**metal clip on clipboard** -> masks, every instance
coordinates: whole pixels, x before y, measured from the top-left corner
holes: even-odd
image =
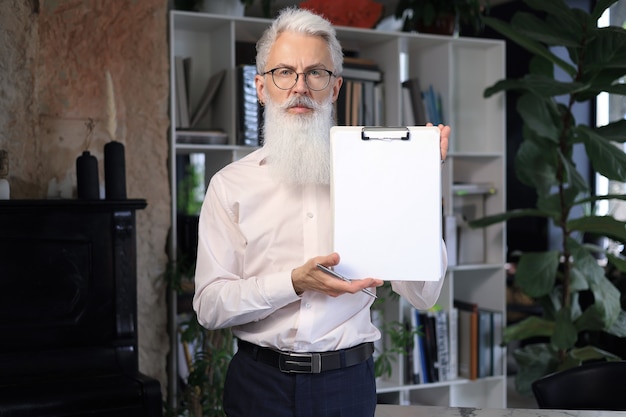
[[[394,139],[409,140],[409,131],[408,127],[362,127],[361,138],[363,140],[377,139],[380,140],[392,140]]]

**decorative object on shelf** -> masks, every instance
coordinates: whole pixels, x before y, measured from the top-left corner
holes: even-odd
[[[316,13],[324,15],[333,25],[366,28],[374,28],[382,16],[383,8],[382,4],[369,0],[356,0],[349,2],[345,2],[333,0],[307,0],[299,3],[300,8],[308,9]]]
[[[403,31],[411,32],[416,31],[422,33],[428,33],[444,35],[458,35],[460,25],[469,27],[477,34],[483,26],[481,19],[484,12],[489,10],[489,0],[485,1],[479,0],[400,0],[397,4],[395,14],[396,18],[404,19]]]
[[[125,157],[124,144],[115,140],[117,127],[117,119],[114,92],[112,79],[109,71],[106,71],[107,93],[107,104],[106,108],[107,120],[106,130],[111,140],[104,147],[104,165],[105,187],[105,196],[107,200],[121,200],[126,199]]]
[[[87,131],[85,142],[85,149],[82,153],[76,160],[77,192],[77,199],[96,200],[100,199],[99,184],[99,175],[97,158],[88,151],[94,133],[95,123],[93,119],[89,118],[85,124]]]
[[[85,150],[76,160],[77,190],[77,196],[79,199],[92,200],[99,200],[99,188],[98,163],[95,156],[91,155],[89,151]]]
[[[115,141],[111,141],[104,145],[104,163],[105,185],[105,195],[107,200],[121,200],[126,199],[125,157],[124,145],[122,143]]]
[[[609,214],[602,216],[594,214],[593,208],[597,202],[612,199],[626,200],[626,195],[603,195],[591,190],[586,178],[578,172],[573,155],[575,146],[583,146],[594,170],[611,180],[626,182],[626,154],[620,150],[625,140],[626,120],[622,119],[596,129],[576,122],[572,107],[581,103],[593,103],[600,92],[626,96],[626,88],[620,81],[626,74],[626,29],[619,27],[596,28],[597,19],[616,1],[599,1],[591,13],[571,8],[562,0],[543,1],[527,0],[527,4],[541,16],[525,12],[517,12],[509,23],[486,17],[484,23],[534,54],[528,74],[521,78],[501,80],[484,91],[485,98],[503,91],[513,90],[520,95],[516,107],[523,122],[523,141],[515,157],[515,173],[520,182],[535,189],[537,194],[536,207],[511,211],[477,220],[471,224],[481,227],[521,217],[543,217],[549,219],[562,236],[560,247],[546,252],[528,252],[522,254],[517,265],[514,284],[543,307],[541,316],[533,315],[505,329],[504,342],[524,341],[523,346],[513,352],[518,368],[516,387],[522,393],[530,395],[531,383],[543,375],[573,367],[590,360],[616,360],[619,356],[608,351],[601,341],[613,337],[626,338],[626,312],[623,305],[624,297],[594,257],[594,252],[606,252],[609,263],[623,273],[626,269],[624,257],[600,247],[583,244],[583,234],[588,233],[606,237],[622,244],[626,241],[626,223]],[[565,61],[548,48],[567,47],[569,60]],[[557,81],[555,67],[563,74]]]

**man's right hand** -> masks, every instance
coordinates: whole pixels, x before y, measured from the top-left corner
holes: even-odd
[[[347,293],[356,293],[366,288],[378,287],[383,285],[383,281],[375,278],[355,279],[349,282],[338,279],[316,267],[318,263],[331,268],[340,263],[340,257],[338,253],[334,253],[324,256],[320,256],[310,259],[303,265],[294,269],[291,274],[292,282],[296,294],[300,295],[305,291],[315,291],[323,293],[329,296],[334,297]]]

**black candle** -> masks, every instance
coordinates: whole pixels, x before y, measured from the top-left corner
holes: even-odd
[[[122,143],[115,141],[110,141],[104,147],[105,195],[107,200],[122,200],[126,199],[125,157],[124,154],[124,146]]]
[[[82,155],[76,159],[77,189],[77,195],[78,199],[95,200],[99,199],[99,189],[98,166],[97,159],[87,151],[83,151]]]

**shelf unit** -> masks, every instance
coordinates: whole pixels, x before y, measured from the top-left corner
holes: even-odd
[[[375,60],[383,73],[385,126],[399,126],[403,122],[401,83],[410,77],[419,77],[423,88],[432,85],[441,95],[446,123],[453,127],[447,161],[442,167],[443,215],[453,215],[456,206],[463,205],[465,197],[455,196],[452,190],[453,182],[491,182],[497,192],[483,197],[481,207],[486,215],[505,211],[505,102],[503,94],[485,100],[482,95],[483,90],[505,76],[505,47],[503,41],[380,31],[337,26],[338,37],[345,50],[356,52],[361,57]],[[172,236],[170,244],[171,256],[175,258],[177,250],[176,213],[177,156],[194,153],[205,154],[205,176],[206,182],[220,168],[250,152],[252,148],[236,145],[237,114],[235,68],[242,53],[238,49],[242,43],[254,44],[270,22],[264,19],[215,15],[173,10],[170,14],[170,61],[174,69],[174,56],[192,57],[190,93],[191,107],[195,106],[209,77],[222,69],[227,71],[213,108],[202,123],[206,128],[220,128],[228,134],[228,145],[182,145],[171,139]],[[483,258],[471,264],[458,264],[448,268],[446,279],[438,304],[447,311],[456,299],[474,302],[483,307],[506,313],[505,288],[505,227],[501,224],[481,230],[473,243],[483,248]],[[378,381],[378,393],[396,403],[476,407],[506,407],[506,367],[503,374],[471,381],[461,378],[452,381],[418,385],[404,385],[404,356],[395,361],[392,376]],[[384,306],[386,320],[403,319],[409,306],[401,300]],[[171,138],[175,138],[176,114],[175,89],[176,83],[172,70],[171,79]],[[176,363],[172,360],[168,370],[176,376]],[[175,308],[171,308],[171,323],[176,323]],[[176,347],[174,342],[172,357],[176,358]],[[176,297],[170,297],[171,302],[176,303]]]

